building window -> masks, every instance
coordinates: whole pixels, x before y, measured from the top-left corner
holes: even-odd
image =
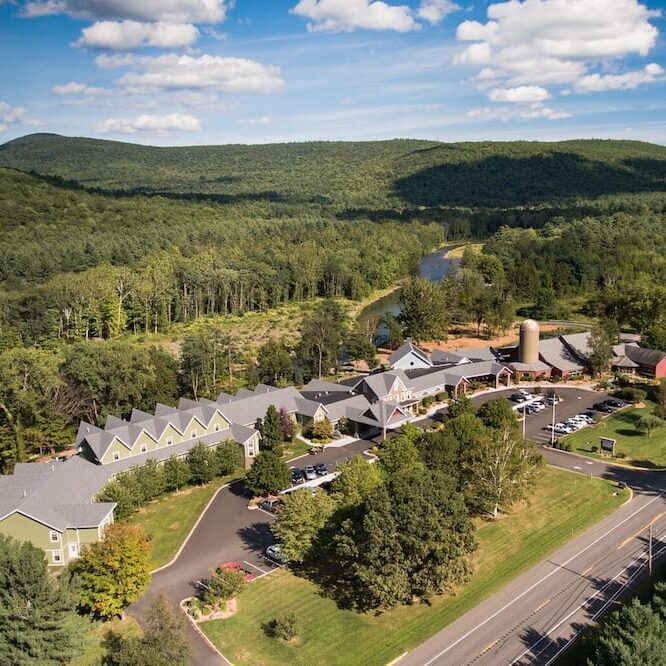
[[[58,543],[60,540],[60,536],[58,532],[56,531],[50,531],[49,533],[49,537],[51,542]]]
[[[58,550],[53,550],[52,552],[51,550],[52,556],[52,562],[58,564],[62,563],[62,551]]]
[[[191,433],[191,438],[193,439],[197,437],[197,431],[195,430],[194,429]]]
[[[169,446],[173,445],[173,439],[172,437],[168,437],[166,441],[167,446]]]
[[[77,558],[79,555],[79,548],[78,544],[74,543],[70,543],[69,546],[69,554],[70,558]]]
[[[120,453],[118,452],[114,452],[113,455],[113,461],[117,461],[120,460]]]
[[[147,444],[143,443],[140,448],[141,453],[145,453],[147,450]]]
[[[220,430],[220,426],[219,424],[215,424],[214,429],[215,432],[219,432]]]

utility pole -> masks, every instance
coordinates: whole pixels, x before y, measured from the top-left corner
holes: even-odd
[[[522,428],[522,432],[523,440],[527,439],[526,438],[526,418],[527,414],[525,410],[523,408]]]

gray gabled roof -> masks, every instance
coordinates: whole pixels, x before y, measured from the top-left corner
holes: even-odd
[[[269,406],[273,405],[277,410],[284,409],[290,414],[297,413],[296,400],[303,398],[295,387],[287,387],[266,392],[257,393],[244,391],[242,399],[237,397],[231,403],[219,404],[219,410],[229,422],[250,426],[263,419]]]
[[[583,372],[585,367],[568,347],[557,337],[540,340],[539,349],[541,360],[562,372]]]
[[[617,357],[612,360],[612,366],[620,368],[630,368],[634,369],[640,367],[639,364],[633,361],[626,356],[620,356],[622,357]]]
[[[349,409],[350,418],[357,422],[382,428],[401,425],[409,416],[398,403],[387,401],[379,401],[364,409]]]
[[[431,366],[431,360],[427,353],[414,344],[411,339],[407,339],[404,343],[389,356],[389,364],[393,365],[405,357],[411,354],[415,355],[418,358],[424,363]]]
[[[592,351],[590,344],[591,334],[589,330],[581,333],[569,334],[560,336],[562,340],[581,361],[585,362],[590,358]]]
[[[434,349],[431,355],[431,360],[434,365],[452,365],[469,362],[469,358],[458,352],[454,352],[438,349]]]
[[[393,386],[398,378],[407,388],[409,385],[409,379],[403,370],[393,370],[391,371],[372,374],[363,378],[358,382],[357,386],[364,383],[379,399],[389,394]]]
[[[625,355],[640,365],[646,366],[655,367],[666,358],[666,353],[658,350],[654,350],[626,344],[625,347]]]

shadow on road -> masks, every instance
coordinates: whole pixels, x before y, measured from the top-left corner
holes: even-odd
[[[256,553],[262,553],[267,547],[275,542],[275,540],[270,529],[270,523],[266,521],[261,522],[257,521],[248,526],[240,528],[237,532],[246,550]]]

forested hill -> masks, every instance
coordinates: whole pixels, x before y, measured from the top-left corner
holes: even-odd
[[[423,206],[513,207],[611,195],[666,191],[666,147],[631,141],[583,140],[552,143],[528,142],[439,143],[430,141],[398,140],[375,142],[320,142],[287,144],[208,146],[163,148],[84,138],[72,138],[36,133],[0,146],[0,166],[73,180],[87,188],[151,192],[187,196],[203,195],[231,203],[246,201],[330,205],[336,208],[383,209]]]

